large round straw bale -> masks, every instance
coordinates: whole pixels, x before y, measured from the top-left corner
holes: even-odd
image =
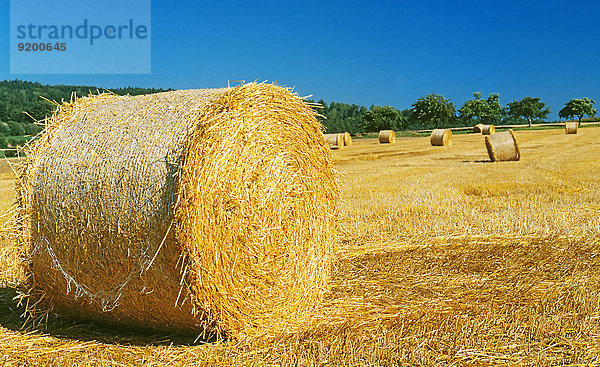
[[[395,133],[394,130],[381,130],[379,133],[379,142],[382,143],[394,143],[396,139]]]
[[[495,133],[495,129],[494,125],[484,125],[481,127],[481,131],[482,135],[491,135]]]
[[[352,144],[352,140],[351,136],[348,132],[344,132],[346,133],[343,133],[343,138],[344,146],[351,146]]]
[[[325,289],[335,238],[339,191],[334,177],[333,156],[322,137],[321,128],[310,106],[283,87],[252,83],[225,89],[175,91],[134,97],[102,94],[63,104],[49,121],[49,127],[28,154],[19,176],[19,239],[25,251],[31,297],[62,313],[139,326],[182,329],[238,335],[258,331],[268,333],[295,329],[320,300]]]
[[[516,161],[520,160],[520,151],[516,137],[512,130],[499,133],[485,137],[485,142],[490,160],[494,162],[499,161]]]
[[[482,127],[485,125],[481,124],[478,124],[473,127],[473,132],[476,133],[481,133],[482,131]]]
[[[565,125],[565,133],[568,134],[577,134],[578,132],[578,123],[576,122],[566,122]]]
[[[326,141],[330,148],[335,150],[339,149],[343,149],[344,145],[344,139],[343,134],[324,134],[324,137]]]
[[[448,146],[452,144],[452,133],[450,129],[434,129],[430,137],[430,142],[432,146]]]

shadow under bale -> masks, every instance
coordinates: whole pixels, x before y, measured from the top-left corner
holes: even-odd
[[[216,335],[205,336],[189,333],[183,333],[179,330],[169,332],[165,330],[161,332],[151,328],[137,328],[83,319],[62,316],[52,313],[42,313],[34,316],[28,312],[27,307],[18,301],[20,292],[26,290],[9,287],[0,288],[0,327],[20,333],[27,333],[32,336],[37,332],[41,335],[46,334],[62,339],[70,339],[82,341],[96,341],[109,344],[117,343],[123,345],[139,346],[180,345],[195,345],[215,342],[219,341]]]

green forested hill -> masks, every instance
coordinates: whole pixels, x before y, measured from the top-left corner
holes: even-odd
[[[73,92],[78,96],[83,96],[105,90],[94,86],[43,85],[38,83],[15,80],[13,81],[4,81],[0,82],[0,122],[6,122],[11,121],[25,123],[33,122],[31,118],[23,112],[26,112],[39,121],[51,113],[56,106],[40,97],[53,101],[60,102],[64,100],[69,101]],[[126,94],[135,95],[152,93],[164,91],[160,89],[129,88],[113,89],[109,90],[115,94],[124,95]]]
[[[83,96],[104,91],[105,89],[92,86],[44,85],[32,82],[13,80],[13,81],[0,81],[0,149],[15,148],[22,145],[42,130],[42,126],[35,123],[35,119],[40,121],[53,112],[56,106],[47,100],[59,102],[69,101],[74,92],[77,96]],[[110,89],[113,93],[121,95],[138,95],[165,91],[161,89],[151,89],[127,87],[118,89]],[[11,154],[15,153],[10,151],[4,153]]]

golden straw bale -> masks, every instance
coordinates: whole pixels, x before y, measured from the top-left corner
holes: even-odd
[[[476,133],[481,133],[482,131],[482,127],[485,125],[481,124],[478,124],[473,127],[473,132]]]
[[[491,135],[495,133],[495,129],[494,125],[483,125],[481,128],[482,135]]]
[[[324,137],[326,141],[330,148],[330,149],[339,150],[343,149],[344,145],[344,139],[343,134],[324,134]]]
[[[452,133],[450,129],[434,129],[430,137],[430,142],[432,146],[448,146],[452,144]]]
[[[516,161],[520,160],[520,151],[516,137],[512,130],[499,133],[485,137],[485,142],[490,160],[494,162],[501,161]]]
[[[395,133],[394,130],[381,130],[379,134],[379,142],[382,143],[394,143],[396,139]]]
[[[333,157],[325,142],[311,106],[286,89],[274,85],[250,83],[227,89],[183,90],[140,96],[120,96],[105,94],[77,99],[58,108],[40,139],[32,146],[20,171],[18,187],[19,244],[23,247],[32,301],[70,315],[140,326],[234,335],[258,332],[268,334],[297,328],[321,299],[326,289],[336,233],[339,190],[336,183]]]
[[[352,144],[352,140],[351,136],[348,132],[344,132],[346,133],[343,133],[343,138],[344,146],[351,146]]]
[[[568,134],[577,134],[578,132],[578,123],[576,122],[566,122],[565,125],[565,133]]]

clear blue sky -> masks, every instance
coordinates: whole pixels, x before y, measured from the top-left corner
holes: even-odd
[[[0,0],[0,79],[21,79],[50,84],[81,84],[112,88],[131,86],[173,88],[200,88],[225,86],[228,79],[265,80],[294,87],[302,95],[314,94],[313,98],[365,105],[391,105],[401,109],[408,108],[418,98],[430,92],[441,93],[459,106],[477,90],[485,96],[492,92],[499,93],[502,104],[527,96],[541,97],[552,110],[551,119],[557,117],[557,111],[571,98],[591,97],[600,103],[600,1],[264,1],[152,1],[152,74],[145,75],[9,75],[9,0]]]

